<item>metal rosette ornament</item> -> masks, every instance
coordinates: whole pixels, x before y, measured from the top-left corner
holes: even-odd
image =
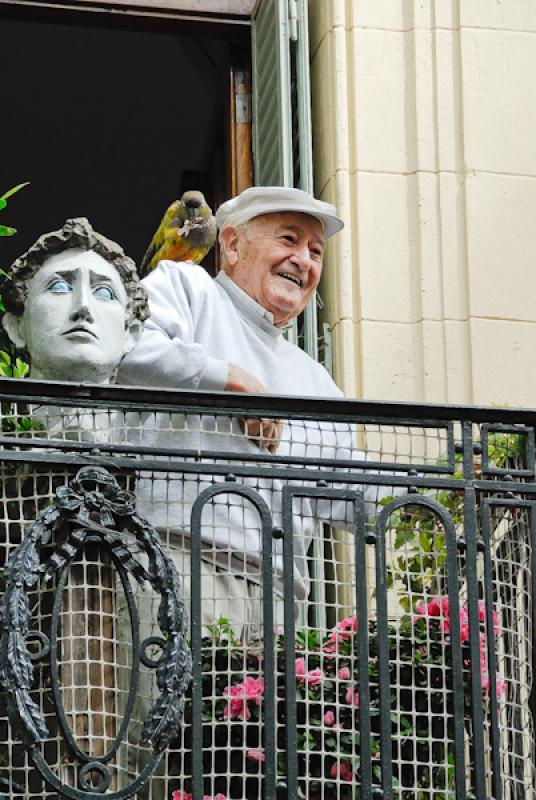
[[[5,570],[5,589],[0,608],[0,681],[5,691],[10,722],[47,784],[62,797],[78,800],[125,800],[135,795],[154,773],[165,750],[178,734],[183,715],[185,694],[191,679],[192,660],[187,640],[187,619],[177,570],[171,560],[164,554],[157,531],[137,513],[134,494],[120,488],[115,478],[103,467],[83,467],[68,485],[57,489],[55,502],[43,511],[28,527],[23,540],[12,553]],[[109,553],[110,568],[117,572],[127,602],[132,649],[129,682],[124,710],[111,745],[105,753],[97,757],[80,747],[69,724],[62,697],[60,666],[62,635],[60,629],[62,605],[71,567],[84,549],[92,544]],[[127,734],[140,681],[140,662],[156,673],[156,693],[143,722],[140,744],[149,745],[147,762],[128,786],[109,789],[112,778],[110,766]],[[47,762],[43,745],[50,735],[42,708],[33,698],[35,666],[39,663],[47,669],[54,700],[55,725],[61,732],[70,761],[75,763],[76,785],[66,784]],[[144,589],[148,584],[159,597],[157,621],[162,635],[140,641],[138,612],[130,577]],[[31,613],[40,587],[54,584],[51,614],[44,633]],[[148,649],[155,644],[161,650],[160,658],[149,658]],[[135,556],[144,554],[145,567]]]

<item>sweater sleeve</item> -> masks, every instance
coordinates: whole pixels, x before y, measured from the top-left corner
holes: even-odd
[[[202,345],[194,341],[196,324],[206,302],[206,282],[212,280],[202,269],[192,264],[170,264],[162,261],[144,282],[149,295],[150,318],[146,321],[140,342],[123,360],[119,369],[117,382],[126,384],[208,390],[224,390],[228,377],[228,365],[226,361],[210,356]]]

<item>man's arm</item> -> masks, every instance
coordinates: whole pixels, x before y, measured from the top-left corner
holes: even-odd
[[[223,391],[228,380],[229,366],[226,361],[210,356],[202,345],[195,341],[196,320],[202,313],[206,294],[205,283],[211,280],[200,268],[191,264],[179,265],[162,262],[144,282],[149,298],[151,317],[147,320],[140,342],[125,358],[120,365],[117,379],[118,383],[159,386],[169,388],[201,389]]]
[[[117,382],[134,385],[148,385],[173,388],[259,393],[268,393],[268,389],[254,377],[237,365],[209,355],[205,347],[196,341],[196,323],[210,311],[208,297],[211,278],[200,268],[191,264],[180,265],[161,263],[144,282],[148,291],[151,315],[145,326],[140,343],[123,359],[118,372]],[[258,447],[276,453],[283,427],[279,421],[270,419],[248,419],[242,421],[244,432]]]

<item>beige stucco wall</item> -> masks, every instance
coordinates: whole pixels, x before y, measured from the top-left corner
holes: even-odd
[[[330,243],[323,287],[333,331],[336,378],[348,396],[396,400],[536,406],[536,0],[309,0],[316,193],[337,203],[347,229]]]

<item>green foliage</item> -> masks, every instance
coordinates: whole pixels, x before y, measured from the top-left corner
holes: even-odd
[[[388,569],[387,583],[389,588],[396,587],[400,606],[409,613],[428,596],[443,593],[445,589],[447,551],[444,530],[438,518],[422,506],[415,505],[405,507],[394,512],[390,520],[390,526],[394,533],[393,545],[396,552]],[[440,491],[437,498],[439,502],[450,514],[456,526],[462,523],[463,515],[463,497],[457,493],[449,491]],[[393,498],[387,498],[380,502],[387,505]]]
[[[0,377],[25,378],[29,371],[29,365],[18,357],[14,357],[4,351],[0,351]]]
[[[393,759],[393,796],[399,800],[454,800],[454,729],[449,605],[448,598],[440,595],[421,607],[413,618],[408,615],[388,627],[391,754]],[[301,795],[312,800],[358,800],[362,773],[360,727],[359,666],[357,644],[358,618],[348,616],[326,635],[318,630],[298,631],[294,648],[297,710],[297,764]],[[256,800],[262,793],[264,749],[264,703],[263,650],[260,641],[246,646],[237,640],[226,618],[206,627],[210,635],[204,637],[202,653],[203,735],[205,774],[214,776],[209,789],[219,797]],[[381,787],[381,770],[379,634],[375,621],[368,621],[369,656],[367,662],[370,697],[367,710],[371,726],[370,744],[373,785]],[[276,767],[281,781],[287,770],[282,753],[286,747],[285,654],[283,635],[276,636],[276,701],[278,761]],[[465,723],[470,736],[471,675],[476,671],[472,668],[466,606],[459,609],[464,669]],[[481,661],[475,668],[481,671],[483,709],[489,709],[489,677],[486,663]],[[185,754],[173,768],[174,775],[190,774],[190,754]],[[485,646],[485,608],[479,607],[480,652]],[[187,753],[191,731],[191,706],[188,702],[185,719],[185,741]],[[503,683],[497,679],[497,696],[506,690]],[[183,799],[178,791],[172,796]],[[499,624],[494,614],[494,628]]]
[[[489,433],[487,438],[488,450],[488,458],[491,465],[497,468],[503,469],[514,466],[518,468],[523,467],[526,463],[526,448],[527,438],[525,434],[521,433],[506,433],[495,431]]]
[[[14,404],[4,403],[2,407],[2,421],[1,428],[3,432],[25,435],[29,435],[34,431],[40,431],[42,427],[41,423],[32,420],[28,413],[28,409],[20,406],[16,408]],[[28,363],[19,357],[0,324],[0,378],[15,378],[20,379],[27,376],[30,368]],[[0,210],[6,208],[8,199],[29,184],[24,182],[5,192],[0,198]],[[10,236],[16,234],[16,228],[0,225],[0,236]],[[9,280],[9,274],[4,270],[0,268],[0,276],[5,280]],[[5,308],[0,295],[0,323]]]
[[[28,185],[28,181],[23,183],[19,184],[6,192],[0,197],[0,210],[3,210],[7,205],[7,200],[12,196],[23,188]],[[8,226],[0,225],[0,236],[11,236],[17,233],[17,231],[15,228]]]

